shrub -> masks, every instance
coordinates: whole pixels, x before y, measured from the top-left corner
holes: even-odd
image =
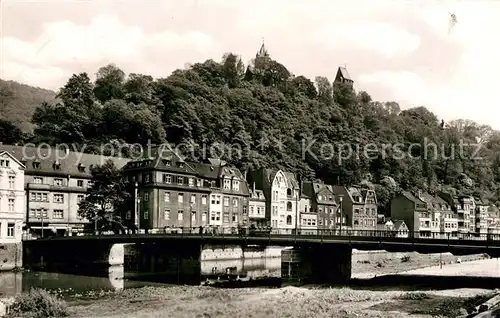
[[[406,262],[410,262],[411,259],[409,255],[404,255],[406,256],[401,257],[401,261],[402,263]]]
[[[46,290],[42,289],[33,288],[29,292],[20,294],[16,296],[12,304],[7,307],[8,316],[15,317],[23,316],[24,317],[43,318],[54,317],[65,317],[69,315],[67,304],[64,300],[60,299]]]

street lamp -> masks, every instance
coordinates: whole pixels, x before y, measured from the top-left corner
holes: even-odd
[[[299,223],[298,216],[298,195],[299,191],[294,188],[296,187],[293,187],[295,197],[296,205],[295,203],[296,208],[295,223],[295,235],[299,234],[298,233],[298,221]]]
[[[138,196],[138,184],[139,183],[135,182],[134,195],[134,221],[137,231],[139,231],[139,224],[140,226],[139,219],[139,207],[140,199]]]

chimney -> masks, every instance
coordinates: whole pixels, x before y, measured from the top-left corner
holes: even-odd
[[[419,189],[417,193],[419,199],[421,199],[422,195],[422,193],[420,189]]]
[[[253,193],[255,193],[255,182],[253,182]]]

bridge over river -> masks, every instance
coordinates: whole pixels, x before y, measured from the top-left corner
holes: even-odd
[[[304,283],[342,283],[351,278],[351,267],[352,249],[365,250],[386,250],[392,252],[408,252],[431,253],[450,252],[456,255],[486,253],[493,257],[500,257],[500,235],[488,234],[482,235],[460,234],[453,236],[449,233],[439,233],[432,237],[421,237],[419,233],[386,231],[358,231],[346,230],[340,231],[320,230],[307,234],[280,234],[278,229],[277,233],[250,233],[228,234],[184,233],[93,235],[58,237],[23,241],[23,264],[25,268],[82,273],[112,265],[126,263],[124,252],[115,252],[126,248],[133,249],[135,257],[129,265],[141,272],[147,272],[157,276],[176,276],[178,282],[199,281],[202,248],[222,248],[232,246],[239,246],[244,250],[253,246],[277,246],[290,247],[282,251],[282,279]]]

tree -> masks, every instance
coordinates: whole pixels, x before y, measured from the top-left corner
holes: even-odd
[[[2,119],[0,117],[0,143],[9,144],[13,144],[24,141],[24,135],[20,128],[19,128],[8,120]]]
[[[115,64],[110,64],[100,68],[97,73],[93,91],[96,98],[102,103],[112,99],[120,99],[124,97],[124,91],[125,73],[119,68]]]
[[[108,160],[103,165],[94,167],[91,171],[93,183],[88,190],[87,195],[79,204],[78,215],[92,222],[99,233],[103,231],[113,230],[115,233],[125,230],[122,224],[122,212],[126,211],[128,207],[132,204],[132,197],[128,189],[126,184],[123,180],[121,171],[117,169],[112,161]]]

